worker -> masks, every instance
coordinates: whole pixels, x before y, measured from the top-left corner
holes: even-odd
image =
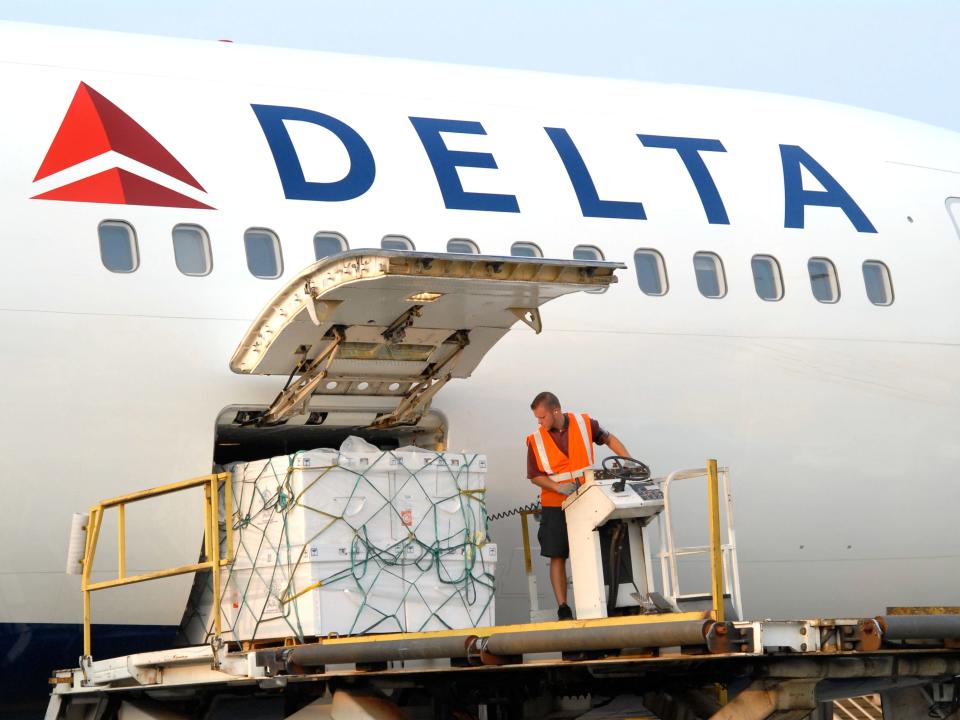
[[[558,605],[558,620],[568,620],[574,618],[567,601],[567,580],[566,563],[569,553],[566,519],[561,506],[566,497],[574,492],[582,480],[584,470],[592,466],[594,459],[593,444],[609,446],[617,456],[631,457],[626,448],[618,438],[603,429],[595,419],[586,414],[564,413],[557,396],[549,392],[541,392],[532,401],[531,408],[539,426],[538,430],[527,437],[527,474],[531,482],[541,488],[541,522],[538,534],[542,556],[550,558],[550,579]]]

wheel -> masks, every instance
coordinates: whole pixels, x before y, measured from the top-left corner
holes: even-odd
[[[624,480],[645,480],[649,479],[651,472],[648,466],[644,463],[633,458],[622,456],[613,456],[605,458],[602,462],[602,468],[612,476]]]

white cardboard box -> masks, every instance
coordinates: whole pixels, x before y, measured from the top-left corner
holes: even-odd
[[[469,546],[448,550],[439,556],[420,546],[407,545],[398,555],[363,555],[355,548],[308,545],[299,564],[277,563],[254,568],[233,567],[222,571],[223,600],[221,604],[225,640],[358,634],[469,628],[495,624],[494,585],[497,554],[496,544],[489,543],[479,549]]]

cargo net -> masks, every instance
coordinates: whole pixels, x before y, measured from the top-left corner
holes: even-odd
[[[385,452],[353,436],[337,450],[315,450],[232,466],[234,562],[221,571],[221,620],[224,639],[237,641],[338,635],[462,628],[493,625],[496,545],[489,543],[484,498],[487,459],[482,455],[433,452],[411,447]],[[199,573],[181,628],[189,643],[208,642],[213,632],[213,594],[211,573]]]

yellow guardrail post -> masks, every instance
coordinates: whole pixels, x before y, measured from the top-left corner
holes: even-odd
[[[95,506],[91,508],[87,525],[87,533],[85,553],[83,563],[81,586],[83,594],[84,634],[83,638],[84,644],[84,656],[89,656],[91,652],[91,635],[90,631],[91,619],[90,576],[95,555],[97,541],[99,533],[102,510],[100,506]]]
[[[125,559],[125,505],[121,503],[118,507],[118,577],[122,579],[126,576]]]
[[[723,577],[720,514],[719,481],[717,460],[710,458],[707,462],[709,519],[710,527],[710,546],[711,580],[713,611],[714,621],[723,622],[724,618]]]
[[[212,554],[210,558],[213,562],[212,571],[213,596],[215,631],[215,637],[219,640],[221,636],[221,616],[220,575],[221,564],[219,530],[219,475],[213,475],[210,479],[211,501],[210,524],[209,532]]]
[[[220,568],[232,562],[233,554],[231,474],[220,473],[169,484],[102,501],[91,507],[88,521],[84,557],[82,561],[81,591],[83,596],[83,643],[85,656],[91,656],[91,592],[98,590],[126,585],[203,570],[210,570],[213,574],[213,585],[216,605],[215,622],[216,638],[221,637]],[[194,488],[203,487],[205,496],[204,507],[205,561],[128,576],[126,572],[126,528],[125,507],[130,503]],[[118,578],[97,582],[90,582],[104,511],[115,506],[118,512]],[[219,482],[224,482],[226,545],[226,557],[221,557],[219,531]]]
[[[522,530],[523,546],[523,552],[525,568],[525,572],[529,575],[532,571],[532,565],[531,550],[528,532],[528,512],[523,510],[520,514]]]
[[[226,555],[225,560],[228,564],[233,561],[234,554],[233,543],[233,523],[232,519],[233,513],[232,483],[229,474],[223,474],[219,477],[227,476],[224,482],[224,501],[225,511],[224,516],[225,520],[226,538]]]

